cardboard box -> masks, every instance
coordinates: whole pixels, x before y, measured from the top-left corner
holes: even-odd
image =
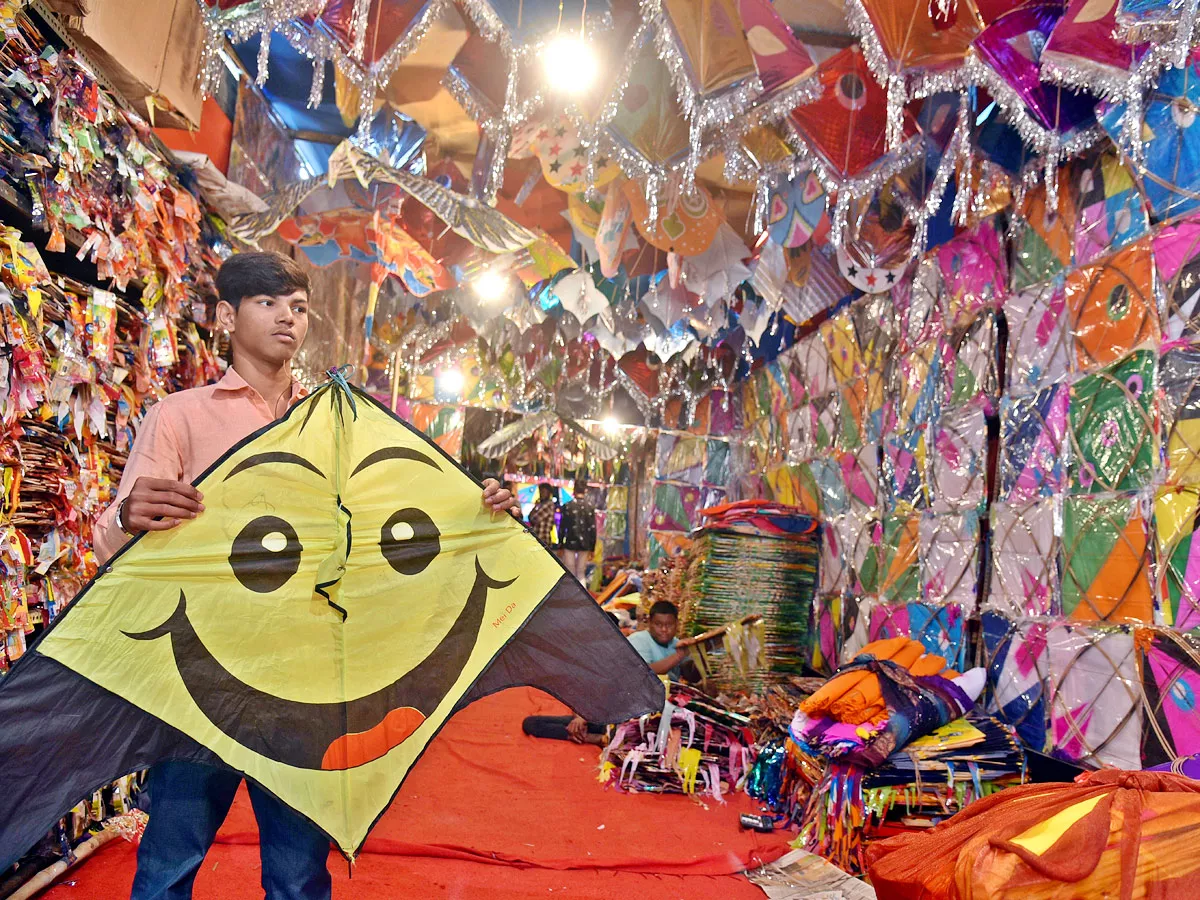
[[[138,111],[149,120],[146,98],[155,94],[172,107],[164,112],[160,102],[152,118],[157,126],[180,128],[194,127],[200,124],[203,106],[198,77],[201,53],[205,36],[201,13],[195,0],[90,0],[80,3],[74,4],[85,9],[87,14],[64,19],[71,33],[113,84]]]

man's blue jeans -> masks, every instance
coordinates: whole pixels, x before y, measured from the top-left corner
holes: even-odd
[[[154,766],[149,773],[150,817],[138,854],[138,866],[130,900],[190,900],[197,872],[231,806],[243,776],[230,770],[186,761],[167,761]],[[326,837],[297,813],[251,783],[249,792],[260,832],[262,884],[267,900],[331,900],[331,879],[326,865],[331,845]]]

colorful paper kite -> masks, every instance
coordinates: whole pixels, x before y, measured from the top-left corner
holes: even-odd
[[[827,594],[838,593],[848,584],[848,551],[854,540],[857,532],[857,522],[862,518],[862,514],[856,514],[852,517],[831,517],[824,513],[823,536],[820,563],[820,591]]]
[[[1048,498],[1033,502],[1019,504],[997,503],[991,507],[992,577],[985,601],[986,607],[1010,617],[1055,615],[1058,611],[1059,579],[1058,571],[1059,538],[1056,534],[1054,500]]]
[[[1001,402],[1001,482],[1000,495],[1013,504],[1060,493],[1065,483],[1066,473],[1064,458],[1070,390],[1066,384],[1053,384],[1031,396],[1003,398]]]
[[[922,83],[930,76],[945,74],[962,66],[973,41],[983,31],[984,24],[973,0],[959,0],[953,14],[946,16],[923,0],[850,0],[846,5],[847,22],[862,43],[867,61],[878,82],[887,88],[888,119],[887,146],[893,149],[904,140],[902,115],[912,93],[920,96],[933,92]]]
[[[988,309],[969,323],[961,326],[945,336],[942,352],[942,375],[944,386],[944,401],[947,407],[960,407],[978,399],[995,400],[999,391],[999,359],[996,314]]]
[[[897,637],[908,638],[910,634],[909,607],[908,603],[889,603],[877,597],[870,605],[868,617],[868,640],[873,641],[892,639]]]
[[[912,431],[889,437],[884,446],[888,491],[897,509],[926,509],[929,503],[927,425]]]
[[[1137,497],[1069,497],[1064,501],[1062,548],[1062,613],[1075,621],[1121,623],[1153,621],[1154,607],[1149,558],[1149,528]]]
[[[1193,340],[1200,336],[1200,219],[1191,217],[1159,229],[1152,239],[1153,256],[1166,301],[1165,314],[1162,324],[1163,337],[1168,340],[1188,339]]]
[[[1040,753],[1047,748],[1050,701],[1050,686],[1048,679],[1047,625],[1027,619],[1012,620],[995,612],[985,611],[982,615],[982,633],[986,655],[991,702],[988,710],[1014,728],[1025,745]]]
[[[1164,69],[1145,102],[1142,130],[1144,159],[1137,170],[1142,189],[1154,217],[1160,221],[1182,215],[1200,207],[1200,128],[1195,128],[1200,97],[1200,58],[1193,56],[1185,67]],[[1100,119],[1113,140],[1119,140],[1126,104],[1114,104]]]
[[[1200,519],[1200,489],[1193,487],[1163,487],[1158,491],[1155,504],[1155,531],[1157,551],[1157,568],[1163,623],[1182,632],[1200,632]]]
[[[1120,249],[1145,236],[1150,231],[1146,205],[1133,174],[1113,149],[1109,148],[1102,152],[1088,154],[1073,163],[1071,167],[1073,207],[1076,212],[1074,244],[1076,264],[1084,265],[1106,254]]]
[[[856,178],[874,165],[884,152],[888,127],[888,101],[886,91],[875,82],[861,50],[854,45],[821,62],[817,73],[821,86],[821,96],[815,102],[795,108],[791,113],[790,122],[811,153],[826,186]],[[902,134],[906,138],[916,132],[916,124],[905,111]]]
[[[663,432],[659,435],[657,447],[657,478],[662,479],[697,484],[704,469],[706,442],[700,437],[676,435]]]
[[[1014,232],[1012,287],[1017,292],[1049,280],[1072,264],[1074,256],[1075,213],[1067,181],[1067,167],[1060,167],[1053,176],[1057,181],[1058,204],[1052,208],[1047,203],[1046,184],[1039,184],[1027,193],[1023,202],[1018,206]]]
[[[540,685],[593,721],[618,721],[658,709],[663,688],[583,588],[514,518],[490,515],[481,507],[479,486],[448,456],[361,391],[330,381],[274,424],[236,446],[196,481],[205,494],[206,513],[170,531],[148,533],[130,542],[78,596],[0,686],[5,787],[0,800],[0,859],[6,867],[97,785],[171,757],[230,765],[313,822],[348,855],[354,855],[422,752],[456,708],[513,684]],[[571,646],[569,658],[544,648]],[[73,698],[69,715],[62,710],[62,697]]]
[[[421,297],[454,287],[455,280],[440,262],[404,230],[398,219],[355,208],[350,208],[287,219],[277,228],[277,235],[299,247],[313,264],[324,267],[344,259],[371,264],[373,280],[377,285],[390,275],[398,278],[412,296]]]
[[[1142,687],[1144,692],[1142,766],[1151,767],[1200,753],[1200,639],[1165,629],[1140,628],[1135,633]]]
[[[1048,674],[1051,686],[1050,721],[1053,752],[1061,758],[1091,766],[1106,765],[1124,769],[1138,769],[1141,765],[1141,692],[1133,634],[1126,630],[1075,625],[1058,625],[1049,629],[1046,635]]]
[[[944,285],[946,320],[948,326],[953,327],[965,324],[985,309],[1000,304],[1008,294],[1007,253],[996,223],[986,218],[973,228],[938,248],[936,256]]]
[[[1200,349],[1190,344],[1171,348],[1161,355],[1159,385],[1163,404],[1162,413],[1166,437],[1165,456],[1167,468],[1167,482],[1176,485],[1200,484],[1200,373]]]
[[[657,215],[652,221],[644,192],[635,181],[626,181],[623,186],[624,193],[632,206],[634,222],[639,232],[648,243],[660,250],[684,256],[697,256],[709,249],[724,219],[721,212],[706,189],[697,185],[692,193],[681,190],[669,191],[665,188],[659,196],[656,205]]]
[[[655,483],[651,513],[651,528],[655,531],[689,533],[699,520],[698,511],[701,507],[700,489],[693,486],[660,481]]]
[[[1101,371],[1080,380],[1071,387],[1070,421],[1069,432],[1071,443],[1070,481],[1072,489],[1086,493],[1135,490],[1148,483],[1153,476],[1158,457],[1159,439],[1158,405],[1154,388],[1157,358],[1155,352],[1142,350],[1135,353]]]
[[[1069,331],[1066,306],[1061,281],[1056,280],[1030,287],[1010,297],[1004,308],[1009,331],[1007,369],[1011,393],[1019,395],[1038,390],[1050,384],[1066,380],[1075,353],[1074,342]]]
[[[917,600],[921,595],[921,575],[919,563],[919,526],[920,516],[915,514],[887,516],[883,521],[878,547],[878,570],[877,589],[880,596],[891,602],[903,602]]]
[[[980,520],[977,512],[926,516],[921,519],[919,532],[923,595],[926,601],[936,604],[951,602],[962,604],[964,608],[973,608],[978,588]]]
[[[1089,371],[1111,364],[1143,344],[1157,343],[1159,336],[1158,310],[1153,288],[1153,262],[1148,242],[1141,241],[1087,266],[1076,270],[1066,277],[1064,288],[1065,299],[1073,325],[1076,371]]]
[[[1069,0],[1066,11],[1054,29],[1041,55],[1043,73],[1056,82],[1089,90],[1099,89],[1120,93],[1143,50],[1117,39],[1116,0]]]
[[[969,406],[944,414],[932,429],[933,445],[930,455],[930,494],[934,512],[966,511],[982,509],[986,500],[987,444],[987,423],[982,406]]]
[[[784,182],[769,193],[767,212],[767,226],[771,239],[781,247],[794,248],[804,245],[822,229],[825,219],[827,200],[825,191],[816,175],[810,171],[797,176],[794,180]]]
[[[964,608],[960,603],[925,603],[915,602],[908,605],[908,613],[911,639],[921,642],[927,652],[941,656],[950,668],[960,671],[965,665],[967,647]]]

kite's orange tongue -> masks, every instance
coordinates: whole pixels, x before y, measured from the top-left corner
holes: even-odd
[[[322,770],[342,770],[358,766],[378,759],[403,742],[425,721],[425,716],[417,710],[409,707],[403,707],[390,712],[380,724],[366,732],[344,735],[333,742],[325,752],[322,762]]]

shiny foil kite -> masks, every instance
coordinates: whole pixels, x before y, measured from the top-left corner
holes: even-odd
[[[1153,287],[1153,262],[1147,242],[1139,242],[1088,266],[1074,271],[1066,278],[1064,290],[1075,337],[1075,366],[1077,371],[1089,371],[1113,363],[1142,344],[1157,342],[1159,335],[1159,319]]]
[[[1030,396],[1003,399],[1001,403],[1001,497],[1011,502],[1019,503],[1053,495],[1061,491],[1065,483],[1066,467],[1063,463],[1069,403],[1069,388],[1064,384],[1054,384]]]
[[[1069,435],[1072,449],[1070,479],[1073,490],[1088,493],[1135,490],[1150,482],[1158,457],[1159,435],[1158,406],[1154,389],[1157,359],[1154,351],[1142,350],[1099,372],[1082,378],[1071,387]]]
[[[1200,219],[1194,216],[1159,229],[1152,241],[1154,260],[1166,300],[1165,317],[1162,323],[1163,336],[1169,340],[1196,340],[1200,335]]]
[[[1166,436],[1167,481],[1174,485],[1200,485],[1200,374],[1200,350],[1193,345],[1175,346],[1162,355],[1160,366],[1160,385],[1163,403],[1163,419]]]
[[[310,820],[348,855],[356,853],[410,769],[452,713],[479,697],[518,684],[549,690],[591,721],[619,721],[660,708],[663,688],[584,589],[511,516],[490,514],[481,506],[479,486],[448,456],[365,394],[338,378],[311,394],[282,419],[237,445],[195,482],[205,495],[206,512],[172,531],[148,533],[130,542],[79,595],[0,686],[0,756],[4,761],[0,807],[0,863],[7,867],[97,785],[172,757],[224,764],[242,773]]]
[[[923,596],[931,603],[955,602],[973,608],[977,591],[979,564],[979,515],[973,511],[968,513],[926,516],[921,519],[919,530]]]
[[[1055,615],[1058,611],[1059,578],[1058,574],[1059,538],[1055,530],[1055,512],[1053,499],[1045,499],[1034,502],[1019,504],[998,503],[992,506],[992,577],[984,606],[1011,617]]]
[[[1155,532],[1157,544],[1157,569],[1163,622],[1179,631],[1200,633],[1200,507],[1200,488],[1175,486],[1160,488],[1155,501]]]

